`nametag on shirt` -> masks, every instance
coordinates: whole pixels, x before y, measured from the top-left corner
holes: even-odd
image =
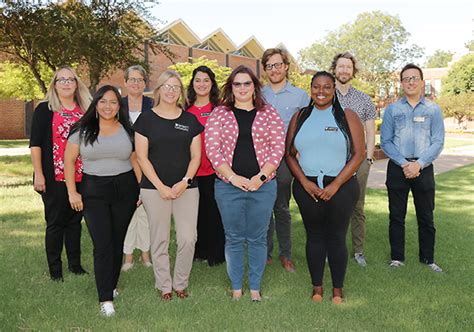
[[[201,112],[201,117],[206,117],[210,116],[211,112],[203,112],[202,114]]]
[[[333,131],[335,132],[339,130],[339,128],[337,127],[331,127],[327,126],[326,128],[325,126],[325,131]]]
[[[174,128],[178,130],[184,131],[188,132],[189,130],[189,126],[183,125],[176,123],[175,124]]]
[[[62,115],[61,116],[65,118],[69,118],[73,116],[73,114],[64,112],[60,114]]]
[[[425,121],[425,117],[419,116],[421,117],[414,117],[413,121],[419,123],[421,123]]]

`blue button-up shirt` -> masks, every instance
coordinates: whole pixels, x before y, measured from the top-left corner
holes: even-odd
[[[394,103],[389,105],[385,111],[381,128],[381,146],[386,155],[393,161],[401,166],[407,163],[407,158],[418,158],[417,162],[424,168],[432,163],[439,155],[443,149],[445,133],[442,112],[438,105],[422,97],[418,103],[414,108],[410,105],[405,97]]]
[[[310,99],[306,92],[303,90],[294,86],[287,81],[285,85],[282,89],[275,93],[271,88],[270,84],[266,85],[262,90],[264,96],[267,102],[275,108],[279,113],[280,117],[281,117],[285,127],[285,133],[287,129],[292,116],[296,112],[300,109],[309,105]]]

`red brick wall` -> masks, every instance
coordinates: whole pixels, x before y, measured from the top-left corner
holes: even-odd
[[[25,115],[24,108],[25,102],[13,99],[0,99],[0,139],[18,139],[25,138],[25,131],[24,127],[25,123]]]

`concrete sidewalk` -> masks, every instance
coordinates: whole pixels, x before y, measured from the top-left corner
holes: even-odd
[[[444,150],[438,158],[433,162],[435,174],[441,173],[466,165],[474,163],[474,145],[470,145]],[[367,187],[371,188],[378,189],[385,189],[386,172],[388,159],[384,159],[375,161],[370,170]]]

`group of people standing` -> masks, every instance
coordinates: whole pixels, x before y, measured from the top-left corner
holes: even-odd
[[[311,78],[310,96],[288,82],[289,57],[285,50],[276,48],[265,51],[261,62],[270,83],[264,87],[250,68],[241,65],[234,69],[220,91],[213,71],[204,65],[195,69],[186,92],[179,74],[167,70],[159,76],[151,99],[143,95],[148,76],[141,66],[132,66],[125,71],[126,98],[122,98],[115,86],[102,86],[92,97],[72,68],[64,67],[55,72],[46,100],[34,112],[30,144],[34,173],[34,189],[41,193],[45,207],[47,256],[51,278],[56,281],[63,280],[61,257],[64,242],[70,271],[76,274],[86,274],[80,263],[81,218],[83,214],[93,242],[94,269],[101,313],[107,317],[115,314],[113,299],[119,295],[117,288],[120,272],[133,268],[133,251],[140,248],[142,264],[153,268],[156,287],[164,301],[188,297],[188,283],[193,261],[206,260],[210,267],[226,262],[234,300],[242,297],[246,261],[251,301],[261,302],[261,283],[266,264],[273,264],[273,237],[276,230],[279,247],[279,259],[285,271],[294,272],[296,268],[291,255],[291,216],[289,210],[291,187],[302,217],[307,236],[306,255],[312,283],[312,299],[319,303],[323,298],[323,275],[325,263],[329,263],[332,280],[332,302],[338,304],[344,300],[343,287],[348,258],[345,236],[351,222],[354,258],[360,266],[367,266],[363,250],[365,228],[364,203],[365,189],[375,146],[375,108],[369,96],[352,87],[350,82],[358,70],[355,57],[348,53],[337,54],[330,72],[320,71]],[[442,126],[437,121],[439,111],[422,97],[407,94],[408,104],[417,111],[413,121],[427,133],[436,127],[437,140],[408,134],[412,126],[400,111],[407,112],[405,104],[385,111],[392,116],[382,128],[382,145],[391,159],[388,175],[397,177],[389,181],[391,266],[403,266],[404,214],[403,209],[409,189],[413,190],[420,227],[420,260],[441,270],[433,261],[434,235],[433,217],[434,201],[434,182],[431,163],[442,149]],[[410,86],[422,79],[422,70],[415,66],[402,70],[401,82]],[[169,252],[171,220],[175,223],[177,246],[173,275],[170,268]],[[426,203],[424,184],[432,186],[432,194]],[[404,77],[414,70],[419,70],[419,75]]]

